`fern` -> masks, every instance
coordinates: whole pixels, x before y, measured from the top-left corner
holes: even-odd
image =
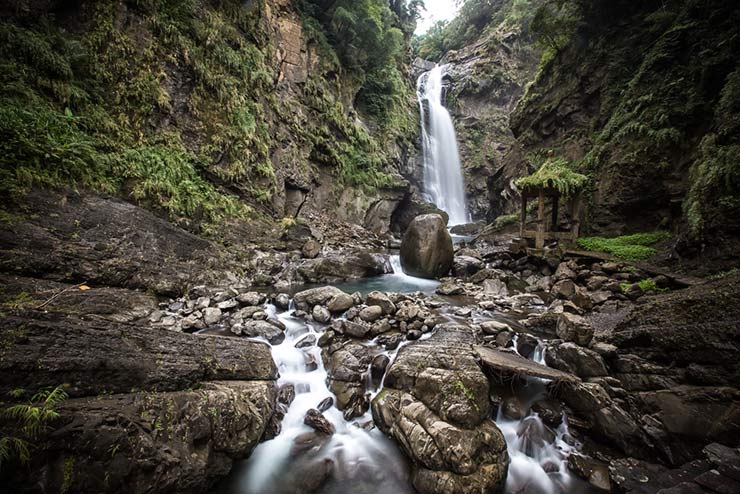
[[[61,385],[54,388],[48,388],[40,390],[32,396],[30,402],[13,405],[5,409],[0,415],[5,418],[17,424],[16,431],[20,432],[21,437],[13,436],[5,436],[0,439],[0,465],[15,458],[26,464],[30,459],[31,441],[36,441],[46,432],[50,429],[50,424],[60,416],[56,408],[69,397]]]

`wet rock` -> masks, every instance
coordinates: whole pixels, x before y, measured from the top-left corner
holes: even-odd
[[[216,307],[222,311],[229,311],[239,306],[239,302],[235,299],[230,299],[225,301],[219,302]]]
[[[508,397],[503,400],[501,407],[502,412],[505,417],[514,420],[520,420],[524,418],[527,414],[527,410],[522,403],[517,397]]]
[[[321,413],[325,412],[331,408],[333,406],[334,402],[334,397],[330,396],[321,401],[317,406],[317,408]]]
[[[252,319],[255,320],[267,320],[268,316],[266,312],[262,310],[258,310],[260,311],[255,311],[252,315]]]
[[[373,337],[389,331],[392,329],[392,326],[387,318],[385,318],[375,322],[372,326],[370,333]]]
[[[304,419],[304,423],[318,432],[327,435],[331,435],[335,432],[335,428],[318,409],[309,409],[306,413]]]
[[[333,313],[340,313],[345,311],[351,308],[355,303],[353,297],[343,292],[334,295],[328,302],[327,308]]]
[[[635,300],[642,296],[644,293],[642,289],[639,284],[636,283],[629,286],[623,293],[631,300]]]
[[[345,295],[349,298],[349,295],[337,288],[332,286],[325,286],[323,287],[313,288],[299,292],[294,295],[294,301],[296,308],[305,311],[311,310],[314,306],[319,305],[325,306],[333,297]]]
[[[412,341],[417,340],[421,338],[422,333],[420,330],[412,329],[413,330],[408,330],[406,334],[406,339]]]
[[[554,279],[559,281],[568,279],[569,280],[576,280],[576,272],[573,265],[569,262],[561,262],[557,267],[553,276]]]
[[[373,418],[380,429],[395,439],[413,463],[412,480],[415,489],[422,494],[500,492],[506,477],[508,459],[504,437],[491,421],[482,421],[473,429],[461,428],[445,421],[412,394],[387,387],[372,403]]]
[[[391,334],[383,334],[377,338],[377,342],[381,345],[387,350],[395,350],[404,339],[406,337],[402,334],[398,333],[393,333]]]
[[[317,341],[316,335],[312,333],[307,333],[309,334],[304,335],[300,340],[296,342],[294,346],[299,349],[309,348],[315,345]]]
[[[261,305],[264,299],[262,295],[256,292],[246,292],[236,296],[236,300],[240,303],[249,306],[256,306]]]
[[[395,319],[406,322],[411,320],[417,317],[421,311],[421,309],[418,305],[408,302],[403,302],[398,308],[395,315]]]
[[[464,288],[456,283],[454,280],[447,280],[438,286],[435,291],[436,293],[441,295],[450,296],[459,295],[464,293]]]
[[[609,477],[609,470],[607,465],[588,456],[576,453],[568,456],[568,468],[580,477],[586,480],[591,484],[600,489],[607,492],[611,490],[611,483]]]
[[[558,400],[550,398],[544,398],[546,399],[539,400],[532,405],[532,411],[538,414],[546,424],[552,427],[558,427],[562,422],[564,412],[562,403]]]
[[[494,336],[498,334],[503,331],[510,331],[511,327],[507,324],[499,321],[483,321],[479,325],[485,334],[492,335]]]
[[[318,346],[325,347],[333,343],[336,333],[330,329],[323,332],[319,338],[318,342]]]
[[[514,333],[510,331],[501,331],[496,337],[496,345],[502,348],[507,348],[513,345],[513,339]]]
[[[320,254],[321,250],[321,244],[317,241],[313,239],[310,239],[304,243],[301,249],[301,253],[304,258],[310,259],[314,259]]]
[[[452,266],[453,252],[452,240],[448,232],[443,218],[436,214],[428,214],[415,217],[410,224],[403,237],[400,253],[401,262],[404,272],[413,276],[432,279],[444,276],[449,272]]]
[[[361,339],[365,339],[368,335],[372,329],[372,326],[363,322],[361,323],[345,320],[341,323],[342,333],[353,338]]]
[[[369,348],[360,342],[353,340],[343,342],[338,348],[333,350],[329,348],[324,351],[323,358],[330,379],[348,382],[361,383],[365,380],[363,374],[367,371],[372,358]]]
[[[383,314],[383,309],[379,306],[375,305],[371,305],[362,309],[359,314],[360,319],[366,322],[373,322],[379,319]]]
[[[193,332],[207,328],[202,318],[202,314],[200,312],[196,312],[184,318],[181,322],[181,327],[183,331],[188,332]]]
[[[491,278],[483,281],[483,290],[485,294],[494,297],[505,297],[509,296],[509,290],[505,282],[498,278]]]
[[[391,359],[385,354],[381,354],[374,357],[371,363],[371,375],[372,379],[375,384],[379,384],[380,383],[388,365]]]
[[[566,341],[571,341],[582,346],[587,346],[590,342],[593,336],[593,327],[582,317],[577,315],[564,312],[558,316],[556,331],[558,337]]]
[[[289,407],[293,401],[295,397],[295,388],[293,384],[287,383],[281,386],[278,390],[277,398],[277,402]]]
[[[285,338],[285,334],[283,330],[272,324],[266,321],[250,320],[244,322],[242,326],[242,334],[251,337],[258,337],[265,338],[271,345],[277,345],[283,342]]]
[[[530,358],[539,344],[539,341],[533,336],[529,334],[525,333],[518,334],[517,343],[517,352],[521,355],[526,358]]]
[[[329,310],[319,305],[313,306],[312,315],[313,319],[317,322],[321,323],[325,323],[329,322],[331,318],[331,314]]]
[[[576,292],[576,285],[572,280],[568,279],[564,279],[555,283],[551,289],[550,293],[555,297],[561,299],[568,300],[572,299]]]
[[[365,278],[384,274],[392,272],[392,268],[388,262],[385,255],[364,251],[328,255],[314,259],[305,259],[297,268],[298,273],[307,283],[322,283]]]
[[[288,310],[290,303],[290,296],[285,293],[279,293],[274,299],[274,303],[277,308],[283,310]]]
[[[368,410],[370,406],[370,394],[358,394],[360,393],[354,395],[352,399],[343,407],[343,416],[344,420],[349,421],[357,417],[364,415]]]
[[[703,448],[703,452],[716,469],[723,475],[736,481],[740,481],[740,451],[728,447],[717,443],[712,443]]]
[[[409,391],[419,399],[443,420],[464,427],[472,427],[479,423],[487,416],[490,406],[488,399],[488,381],[478,365],[471,350],[474,339],[473,334],[468,327],[452,324],[441,324],[431,338],[403,347],[386,373],[385,387]]]
[[[607,376],[608,374],[606,367],[600,355],[594,351],[587,348],[581,347],[571,342],[568,342],[557,345],[550,345],[545,355],[546,364],[554,368],[573,373],[584,379],[594,377]]]
[[[472,275],[485,268],[485,263],[477,258],[464,255],[459,255],[454,257],[453,262],[453,275],[459,277],[466,277]]]
[[[306,372],[311,372],[318,369],[318,363],[316,357],[311,353],[304,353],[304,361]]]
[[[211,326],[216,324],[220,321],[222,314],[221,310],[217,308],[208,307],[203,310],[203,318],[204,322],[207,326]]]
[[[396,306],[386,294],[382,292],[378,291],[371,291],[367,296],[366,304],[370,306],[378,306],[382,308],[383,315],[393,315],[396,311]]]

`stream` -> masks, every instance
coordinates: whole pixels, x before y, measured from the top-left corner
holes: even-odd
[[[334,404],[333,395],[327,385],[327,374],[317,341],[328,325],[291,317],[292,309],[279,313],[272,304],[265,304],[265,311],[282,322],[286,328],[286,338],[281,344],[272,346],[272,354],[280,373],[278,386],[295,389],[295,397],[284,416],[280,433],[274,438],[260,444],[248,459],[235,464],[229,476],[217,486],[217,494],[286,494],[312,492],[327,494],[353,493],[398,494],[412,493],[408,461],[396,445],[374,426],[371,411],[348,421]],[[573,476],[567,469],[568,456],[578,450],[578,444],[570,437],[565,416],[558,430],[550,431],[536,414],[530,411],[522,420],[507,419],[499,408],[494,420],[505,436],[511,461],[506,486],[507,494],[547,494],[596,492],[585,482]],[[373,290],[432,293],[438,282],[404,275],[395,256],[391,258],[396,273],[337,286],[348,292],[356,290],[366,293]],[[316,408],[331,399],[332,405],[325,408],[324,415],[337,431],[331,436],[320,435],[303,422],[308,409]],[[519,397],[526,410],[546,392],[546,380],[529,378]],[[412,342],[405,341],[395,350],[389,352],[373,340],[363,342],[374,355],[385,354],[390,358],[390,366],[399,350]],[[372,399],[382,390],[382,379],[372,383],[369,368],[365,379]],[[544,348],[541,341],[531,358],[544,365]],[[442,313],[447,319],[456,320],[454,313]],[[422,338],[427,339],[433,334],[428,332]],[[501,322],[510,322],[505,315]]]

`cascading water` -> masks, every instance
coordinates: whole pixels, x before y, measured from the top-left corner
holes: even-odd
[[[420,106],[424,170],[424,184],[425,192],[436,206],[448,213],[450,226],[467,223],[470,219],[466,207],[462,173],[454,127],[449,113],[443,104],[443,86],[444,66],[438,66],[421,75],[417,82],[417,94]]]
[[[281,344],[272,346],[272,354],[281,374],[277,385],[293,384],[296,394],[281,423],[281,431],[276,437],[257,446],[249,460],[236,465],[231,476],[218,490],[219,494],[291,494],[301,492],[336,494],[351,492],[385,492],[397,494],[411,494],[407,464],[397,447],[378,428],[367,428],[365,424],[372,423],[372,416],[369,411],[349,422],[344,419],[341,411],[333,405],[323,413],[337,431],[329,437],[318,435],[303,422],[306,412],[327,398],[334,396],[327,386],[327,373],[316,341],[325,328],[323,325],[313,325],[290,316],[288,312],[278,313],[273,305],[267,303],[265,310],[270,316],[278,319],[286,326],[286,338]],[[391,353],[382,351],[393,360],[398,350]],[[295,345],[304,339],[312,343]]]

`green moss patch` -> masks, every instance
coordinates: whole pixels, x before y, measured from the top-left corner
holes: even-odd
[[[578,246],[589,251],[610,253],[617,257],[627,260],[644,260],[653,256],[657,252],[652,246],[661,241],[669,239],[671,235],[666,232],[658,231],[660,232],[643,233],[639,233],[610,238],[598,237],[582,237],[577,240]]]

